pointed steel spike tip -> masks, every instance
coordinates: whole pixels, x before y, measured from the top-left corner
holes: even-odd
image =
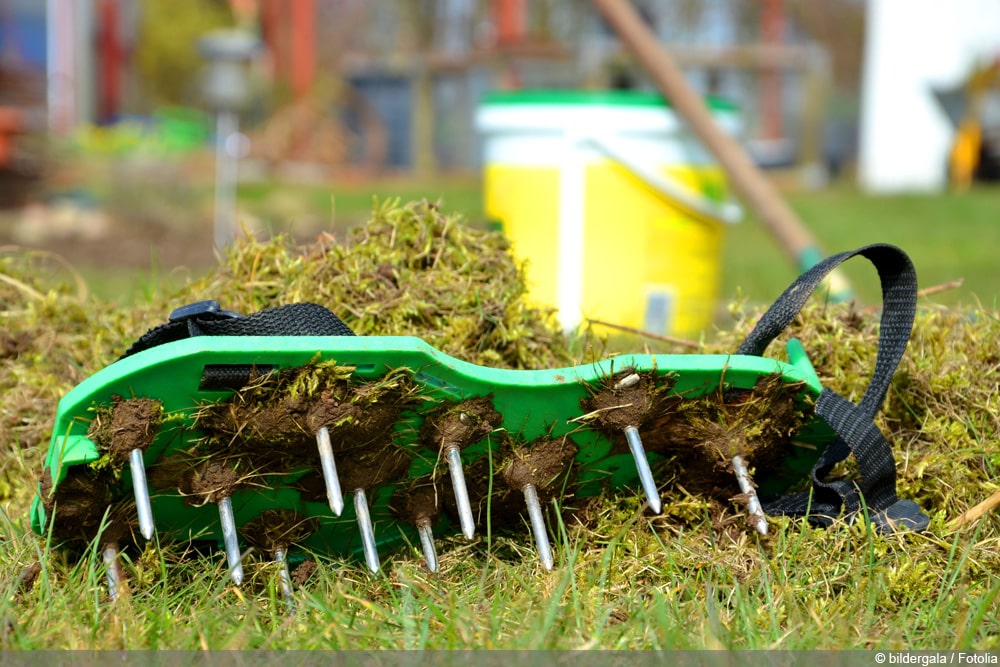
[[[624,431],[633,457],[648,504],[655,514],[660,514],[662,510],[662,504],[646,455],[638,430],[632,426],[627,426]]]
[[[294,600],[287,560],[286,548],[278,547],[274,551],[274,556],[275,560],[279,565],[279,579],[281,591],[284,599],[290,606],[294,606]]]
[[[528,511],[532,531],[541,563],[547,571],[551,571],[555,565],[546,527],[542,513],[536,487],[529,483],[524,486],[523,491]]]
[[[329,505],[335,516],[341,516],[344,508],[343,496],[337,471],[328,429],[324,426],[320,428],[316,435],[322,470],[326,488]]]
[[[461,526],[464,536],[470,540],[474,537],[475,531],[474,521],[463,469],[459,447],[452,446],[447,448],[445,455],[448,464],[456,501]]]
[[[747,466],[742,456],[738,455],[731,460],[741,492],[747,496],[747,509],[753,524],[758,533],[762,535],[768,535],[768,523],[757,495]]]
[[[422,519],[417,524],[417,529],[424,557],[428,568],[431,573],[436,572],[438,568],[438,562],[432,529],[430,521],[426,519]]]
[[[114,601],[119,598],[123,581],[123,576],[119,560],[119,551],[117,543],[113,543],[105,546],[102,554],[107,573],[107,580],[110,598]]]
[[[136,503],[140,532],[146,540],[152,539],[155,530],[150,498],[146,475],[142,450],[137,448],[130,451],[130,466],[132,477],[133,489]]]
[[[365,490],[360,488],[354,491],[354,505],[361,536],[366,562],[370,570],[375,574],[379,571],[380,565],[374,533]]]
[[[237,586],[241,585],[243,578],[243,571],[234,514],[229,496],[222,498],[218,503],[219,512],[227,561],[231,578]]]

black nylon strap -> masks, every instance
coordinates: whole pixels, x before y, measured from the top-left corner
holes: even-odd
[[[793,494],[763,503],[765,511],[772,514],[808,515],[819,523],[828,523],[843,511],[854,516],[866,503],[875,522],[882,530],[892,530],[902,525],[922,531],[930,521],[912,501],[900,500],[896,494],[895,462],[890,445],[873,421],[882,404],[896,368],[904,353],[911,333],[916,307],[917,285],[915,270],[907,255],[897,247],[886,244],[875,244],[829,257],[802,275],[784,292],[764,315],[738,349],[739,354],[762,355],[767,347],[795,318],[820,282],[836,267],[851,257],[861,255],[870,260],[877,270],[881,283],[883,304],[875,369],[861,401],[856,405],[825,387],[816,402],[815,412],[826,421],[838,436],[821,455],[812,472],[813,490],[812,494]],[[843,480],[828,482],[824,480],[834,465],[850,454],[855,455],[862,479],[857,485]]]
[[[144,334],[123,354],[122,358],[162,344],[198,335],[217,336],[333,336],[354,335],[353,331],[339,318],[323,306],[312,303],[296,303],[266,309],[244,317],[225,311],[212,310],[177,319],[151,329]]]

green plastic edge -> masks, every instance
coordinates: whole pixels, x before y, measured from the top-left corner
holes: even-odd
[[[489,93],[482,98],[481,104],[490,106],[503,105],[514,105],[518,106],[535,105],[602,106],[672,108],[670,102],[659,93],[644,91],[609,90],[534,89],[536,90],[497,91]],[[739,107],[730,101],[715,97],[708,97],[703,99],[710,110],[721,112],[739,112]]]
[[[789,363],[748,355],[623,355],[573,367],[542,370],[514,370],[483,367],[450,357],[416,337],[350,336],[296,337],[196,337],[162,345],[115,362],[78,385],[60,401],[46,462],[56,488],[70,467],[96,461],[101,454],[86,436],[92,405],[109,402],[112,395],[159,398],[166,413],[191,410],[204,402],[225,400],[233,391],[202,391],[198,387],[205,364],[252,364],[292,368],[320,359],[355,368],[355,375],[363,379],[376,379],[392,368],[408,367],[433,396],[457,400],[491,394],[509,429],[524,442],[545,435],[559,436],[572,431],[586,459],[602,459],[602,481],[616,487],[631,481],[635,474],[629,456],[606,457],[610,442],[595,430],[583,430],[566,420],[566,415],[579,415],[579,403],[588,386],[627,368],[677,376],[673,391],[695,399],[714,390],[723,382],[732,387],[752,388],[760,377],[779,372],[787,382],[803,382],[815,396],[823,389],[799,341],[788,341]],[[807,472],[831,434],[818,422],[800,433],[799,441],[816,445],[816,452],[793,447],[785,470],[769,483],[778,488]],[[238,525],[279,503],[289,501],[287,488],[266,491],[237,491],[232,498]],[[341,517],[324,517],[321,522],[343,537],[336,546],[357,550],[353,512],[349,506]],[[186,537],[221,540],[216,517],[202,511],[200,521],[190,521]],[[154,495],[157,516],[173,516],[192,511],[177,494]],[[386,506],[395,487],[385,486],[370,498],[377,532],[380,522],[401,523],[376,508]],[[39,495],[30,508],[34,532],[43,535],[47,519]],[[147,461],[157,459],[176,434],[161,433],[146,454]],[[463,449],[463,460],[486,455],[488,442]],[[428,473],[435,461],[415,459],[410,475]],[[313,516],[330,513],[321,503],[304,503],[303,512]],[[382,532],[378,543],[399,542],[399,536]],[[128,470],[123,473],[123,486],[131,488]],[[320,549],[330,547],[319,538],[313,546]],[[583,496],[601,492],[593,484]],[[762,492],[767,492],[768,480],[759,480]],[[586,476],[579,480],[581,489],[588,489]]]

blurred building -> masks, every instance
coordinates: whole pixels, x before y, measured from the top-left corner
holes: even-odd
[[[254,68],[271,98],[252,108],[249,120],[265,126],[259,136],[271,138],[273,159],[290,150],[290,159],[307,160],[310,147],[323,146],[322,160],[393,169],[470,169],[479,165],[479,141],[472,123],[477,104],[493,88],[551,88],[652,87],[587,1],[572,0],[186,0],[175,7],[224,7],[234,21],[259,32],[267,48]],[[671,49],[699,91],[731,99],[743,109],[748,146],[759,162],[772,166],[809,165],[821,171],[821,165],[851,159],[854,142],[850,105],[827,105],[839,61],[810,33],[828,28],[832,36],[856,30],[829,19],[860,5],[857,0],[832,0],[828,3],[791,3],[780,0],[636,0],[647,23]],[[110,123],[124,114],[152,113],[137,69],[143,52],[151,48],[141,37],[145,11],[172,6],[159,0],[0,0],[3,15],[11,17],[14,42],[37,71],[45,71],[48,127],[66,133],[80,123]],[[197,85],[192,81],[174,103],[198,107]],[[831,109],[848,108],[848,122],[831,134]],[[179,8],[159,28],[182,30]],[[297,125],[308,128],[298,140],[291,137]],[[182,76],[195,79],[189,63]],[[194,40],[179,32],[178,43]]]
[[[868,0],[859,176],[862,186],[873,192],[890,192],[943,189],[948,181],[949,161],[956,134],[957,117],[962,115],[961,109],[949,108],[947,92],[962,91],[974,71],[1000,57],[1000,0]],[[963,106],[964,94],[950,100]]]

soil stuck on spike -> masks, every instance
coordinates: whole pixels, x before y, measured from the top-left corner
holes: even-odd
[[[359,488],[370,490],[382,485],[395,483],[404,480],[407,476],[411,461],[410,455],[403,449],[387,441],[384,445],[367,449],[354,447],[337,460],[337,465],[341,486],[346,494]],[[320,470],[314,470],[300,478],[295,484],[303,499],[309,502],[326,502],[326,487]]]
[[[394,514],[401,519],[415,525],[422,521],[436,522],[440,514],[442,495],[448,494],[446,491],[437,489],[431,477],[427,476],[414,481],[411,485],[397,489],[390,502],[390,506]]]
[[[681,402],[680,397],[667,395],[675,381],[671,378],[657,378],[651,373],[637,373],[638,380],[632,383],[621,383],[624,379],[634,374],[634,369],[626,369],[605,380],[600,389],[581,401],[581,406],[588,420],[592,420],[599,428],[617,435],[629,426],[642,429],[648,422],[669,412]]]
[[[119,468],[128,462],[130,453],[134,450],[145,451],[153,441],[159,427],[163,420],[163,410],[161,401],[148,398],[123,399],[119,396],[112,396],[113,403],[110,409],[103,408],[98,409],[88,432],[88,437],[102,450],[109,454],[115,466]]]
[[[222,498],[230,497],[241,485],[241,475],[232,467],[219,462],[213,462],[209,460],[193,470],[190,478],[183,480],[189,483],[189,489],[181,488],[182,493],[193,496],[193,500],[196,504],[209,503],[218,503]]]
[[[411,457],[404,449],[390,445],[345,457],[338,464],[338,471],[343,489],[347,492],[359,489],[370,490],[382,485],[397,482],[405,478],[410,467]]]
[[[735,455],[742,455],[749,465],[761,470],[777,466],[790,447],[792,438],[807,421],[806,415],[811,404],[801,383],[784,383],[778,374],[759,379],[753,390],[732,389],[681,402],[676,409],[650,423],[643,435],[647,450],[673,457],[689,491],[733,498],[734,477],[731,460]]]
[[[197,426],[205,435],[205,442],[209,450],[238,451],[250,460],[252,469],[262,474],[281,474],[297,468],[317,468],[316,432],[322,427],[328,427],[334,452],[339,455],[366,448],[365,456],[381,451],[391,442],[392,432],[402,413],[413,401],[414,387],[405,368],[374,381],[357,385],[347,381],[355,369],[328,363],[320,363],[284,372],[274,379],[243,389],[227,402],[204,406],[195,417]],[[306,486],[313,486],[307,479]]]
[[[420,439],[423,444],[433,450],[444,450],[450,447],[464,448],[486,437],[502,423],[502,415],[494,409],[492,395],[468,399],[457,404],[440,408],[427,417],[421,429]]]
[[[207,406],[200,411],[196,417],[198,427],[206,436],[206,441],[211,449],[224,449],[235,448],[246,452],[259,450],[296,456],[304,453],[311,441],[311,435],[305,430],[304,423],[308,408],[301,399],[277,396],[266,402],[257,400],[239,400]]]
[[[526,448],[515,450],[512,460],[502,469],[502,475],[508,485],[513,489],[521,490],[526,484],[534,484],[540,499],[546,500],[561,493],[566,477],[570,473],[578,448],[567,436],[560,439],[549,439],[536,441]]]
[[[355,396],[355,402],[342,402],[325,393],[311,406],[306,420],[311,434],[310,441],[311,449],[315,450],[315,432],[325,425],[329,429],[334,453],[338,453],[358,447],[371,446],[390,439],[390,435],[404,407],[402,396],[395,394],[386,394],[375,400],[365,400],[364,389],[359,389]]]

